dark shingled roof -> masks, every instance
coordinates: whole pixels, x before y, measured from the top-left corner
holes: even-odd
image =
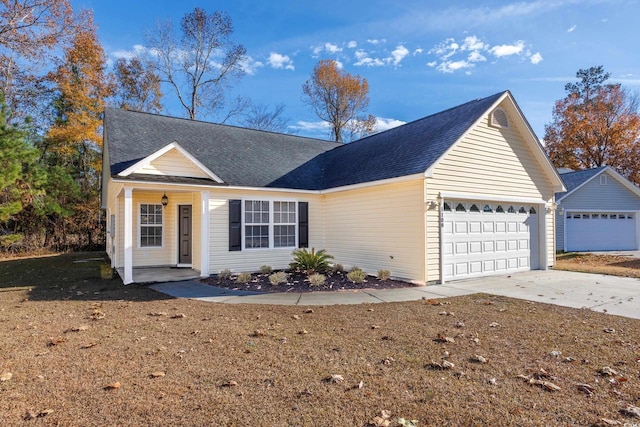
[[[105,110],[105,133],[111,160],[111,174],[115,175],[145,157],[175,141],[229,185],[320,190],[422,173],[435,163],[505,92],[475,100],[398,127],[347,144],[343,144],[293,136],[200,122],[109,108]]]
[[[279,134],[236,127],[111,108],[105,108],[105,134],[110,160],[111,175],[116,175],[136,163],[171,143],[176,142],[228,185],[263,187],[300,166],[319,154],[343,144],[290,135]]]
[[[564,183],[567,190],[566,192],[555,193],[556,201],[559,201],[576,188],[596,175],[606,168],[606,166],[595,168],[578,171],[570,172],[559,174]]]

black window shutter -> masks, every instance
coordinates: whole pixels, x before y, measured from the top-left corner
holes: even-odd
[[[242,230],[241,229],[242,224],[241,219],[241,200],[229,200],[229,251],[240,251],[242,246],[241,245]]]
[[[299,202],[298,205],[299,212],[298,213],[298,223],[299,231],[298,229],[299,244],[299,248],[308,248],[309,244],[309,237],[308,214],[308,202]]]

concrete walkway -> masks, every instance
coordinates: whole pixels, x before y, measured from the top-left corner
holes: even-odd
[[[217,288],[191,280],[187,281],[155,284],[151,288],[174,297],[229,304],[244,304],[304,305],[304,306],[396,302],[452,297],[477,293],[485,293],[569,307],[589,309],[627,317],[640,319],[640,280],[604,275],[568,272],[551,270],[552,271],[534,271],[445,283],[447,284],[397,289],[296,293],[258,293]]]

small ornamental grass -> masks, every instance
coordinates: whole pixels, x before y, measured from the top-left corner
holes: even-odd
[[[267,275],[272,273],[272,267],[268,265],[261,265],[259,271],[260,269],[260,273]]]
[[[322,274],[317,273],[310,275],[309,278],[308,277],[311,286],[321,286],[325,284],[326,280],[326,276]]]
[[[218,274],[218,278],[222,280],[226,280],[230,278],[232,275],[232,273],[230,269],[222,269]]]
[[[329,261],[334,258],[332,255],[327,254],[324,249],[316,252],[314,247],[309,251],[305,248],[293,251],[293,260],[289,265],[292,270],[302,271],[310,275],[317,272],[324,272],[328,270],[329,266]]]
[[[357,267],[353,267],[349,273],[347,273],[347,278],[354,283],[361,283],[365,280],[366,276],[366,274],[361,269]]]
[[[344,272],[344,268],[342,264],[338,263],[337,263],[332,266],[332,270],[337,273],[342,273]]]
[[[382,269],[378,271],[377,276],[378,279],[383,281],[389,279],[391,275],[391,272],[388,270]]]
[[[241,283],[248,283],[250,280],[251,282],[252,277],[251,273],[239,273],[236,278],[237,281]]]
[[[288,282],[287,281],[288,277],[286,273],[282,271],[281,271],[274,273],[269,276],[269,280],[272,285],[276,285],[284,283]]]

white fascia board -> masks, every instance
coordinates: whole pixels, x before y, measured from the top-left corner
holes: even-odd
[[[185,149],[177,142],[172,142],[164,147],[141,160],[118,174],[120,176],[128,176],[139,169],[147,166],[152,162],[173,149],[176,150],[192,162],[210,178],[219,183],[223,183],[224,181],[211,171]]]
[[[257,192],[274,192],[295,193],[320,195],[365,188],[388,184],[399,183],[420,179],[424,179],[424,175],[421,173],[400,177],[387,179],[358,184],[337,187],[326,190],[315,190],[293,189],[270,187],[229,186],[225,185],[221,186],[211,185],[202,185],[183,183],[176,183],[164,182],[160,183],[141,180],[119,179],[116,177],[112,178],[114,182],[118,182],[126,184],[139,184],[164,187],[168,186],[173,187],[189,187],[199,189],[205,188],[209,190],[215,189],[230,190],[259,191]]]
[[[536,204],[546,204],[549,202],[543,199],[529,198],[513,197],[496,195],[486,194],[463,193],[449,192],[440,192],[439,197],[446,200],[472,200],[483,201],[500,202],[513,203]]]

